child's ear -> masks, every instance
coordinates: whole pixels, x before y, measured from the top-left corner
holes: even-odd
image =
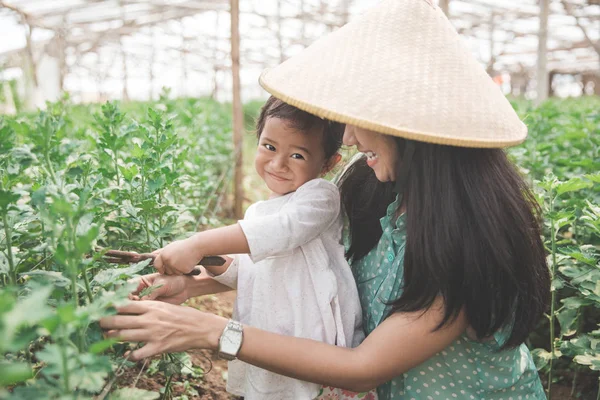
[[[336,153],[327,160],[322,169],[321,174],[323,176],[332,170],[340,161],[342,157],[339,153],[336,152]]]

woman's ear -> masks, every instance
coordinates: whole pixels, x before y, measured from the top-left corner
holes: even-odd
[[[340,161],[342,157],[339,153],[336,152],[336,153],[329,158],[325,163],[321,172],[321,176],[325,175],[333,169]]]

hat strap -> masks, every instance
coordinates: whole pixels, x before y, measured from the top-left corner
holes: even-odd
[[[413,156],[415,151],[415,142],[411,140],[404,139],[404,153],[402,159],[403,160],[399,160],[397,170],[398,171],[394,191],[398,193],[401,197],[403,194],[403,192],[407,183]]]

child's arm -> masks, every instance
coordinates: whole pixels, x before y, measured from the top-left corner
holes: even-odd
[[[245,236],[250,252],[250,256],[255,263],[267,257],[279,254],[299,247],[309,242],[319,236],[333,224],[339,216],[340,206],[339,192],[336,186],[322,179],[316,179],[305,184],[296,191],[294,198],[277,213],[245,219],[238,222]]]
[[[180,275],[190,272],[204,256],[212,255],[231,254],[241,254],[250,252],[246,238],[241,228],[238,224],[228,226],[197,233],[189,238],[171,243],[162,249],[158,254],[154,262],[155,268],[161,273],[169,275]],[[221,267],[223,273],[229,265],[230,261]],[[211,268],[210,273],[217,275]]]
[[[290,204],[284,206],[280,212],[262,217],[259,216],[240,221],[236,224],[225,227],[200,232],[187,239],[173,242],[161,250],[154,262],[154,266],[159,272],[170,275],[178,275],[190,272],[204,256],[227,254],[250,254],[253,261],[257,262],[267,257],[296,248],[315,238],[330,226],[338,216],[340,207],[339,193],[336,186],[320,178],[309,182],[299,188]]]

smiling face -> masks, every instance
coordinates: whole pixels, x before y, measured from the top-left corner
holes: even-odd
[[[307,182],[318,177],[329,170],[329,163],[325,156],[323,145],[323,133],[315,128],[304,132],[295,128],[286,120],[272,117],[266,119],[265,123],[259,138],[258,147],[255,158],[255,169],[273,193],[279,195],[283,195],[294,191]]]
[[[395,181],[398,161],[398,146],[394,137],[387,135],[349,125],[347,125],[344,133],[343,140],[344,145],[351,146],[356,146],[358,150],[367,156],[367,163],[373,170],[378,180],[382,182]]]

